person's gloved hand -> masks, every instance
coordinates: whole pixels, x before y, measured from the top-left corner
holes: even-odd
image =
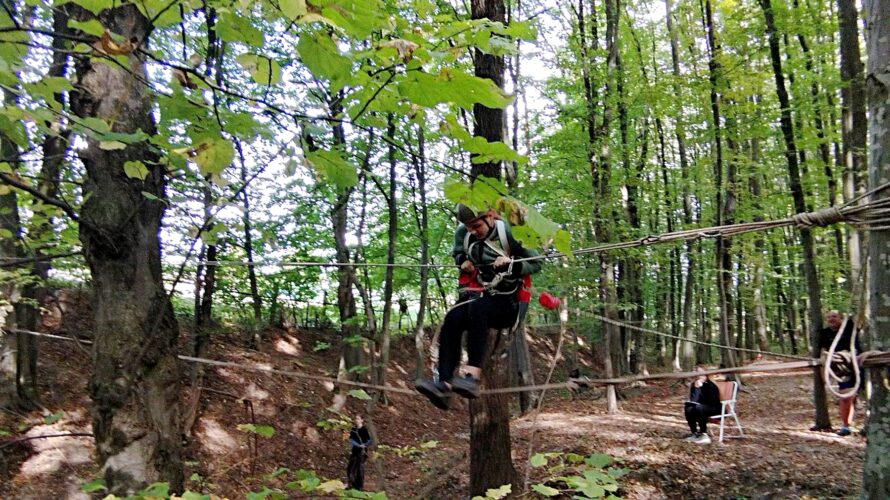
[[[493,264],[494,269],[495,268],[501,268],[507,266],[511,261],[512,260],[508,257],[504,256],[498,256],[495,260]]]

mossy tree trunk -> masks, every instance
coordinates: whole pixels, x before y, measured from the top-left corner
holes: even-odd
[[[159,231],[165,207],[165,169],[149,142],[133,143],[120,150],[104,150],[96,139],[85,138],[86,146],[79,152],[86,171],[84,186],[85,201],[80,216],[80,238],[92,278],[95,321],[92,376],[88,387],[93,404],[91,412],[98,462],[110,493],[125,496],[156,480],[170,483],[171,491],[182,491],[183,477],[179,407],[180,373],[176,352],[178,328],[162,279]],[[142,80],[147,78],[143,62],[133,52],[127,56],[129,67],[125,68],[85,55],[77,58],[77,85],[71,97],[71,109],[77,116],[104,119],[116,133],[143,132],[151,136],[156,134],[148,91]],[[100,12],[99,21],[110,30],[147,48],[152,25],[132,3]],[[126,161],[141,161],[149,171],[144,181],[126,176],[123,167]],[[81,10],[76,16],[82,21],[93,15]]]

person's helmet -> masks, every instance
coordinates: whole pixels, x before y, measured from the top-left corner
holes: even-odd
[[[477,212],[462,203],[458,203],[456,206],[456,212],[457,218],[461,223],[466,225],[474,220],[486,215],[488,211]]]

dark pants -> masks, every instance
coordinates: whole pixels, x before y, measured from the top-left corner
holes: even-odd
[[[515,296],[511,295],[484,295],[467,303],[460,302],[446,314],[439,335],[439,358],[438,369],[440,380],[446,382],[451,380],[460,361],[462,332],[467,331],[468,366],[483,368],[487,346],[488,332],[490,328],[505,328],[512,327],[517,317],[518,308]]]
[[[365,449],[353,447],[351,451],[347,467],[347,475],[349,488],[358,490],[362,490],[364,485],[364,465],[366,457]]]
[[[707,433],[707,424],[708,420],[711,416],[720,414],[720,410],[714,407],[687,402],[684,407],[685,416],[690,429],[693,434],[699,432],[703,434]]]

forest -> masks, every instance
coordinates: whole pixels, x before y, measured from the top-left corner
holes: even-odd
[[[753,498],[890,497],[890,139],[890,0],[757,0],[0,0],[0,498]],[[512,233],[498,245],[536,251],[530,258],[501,253],[511,270],[540,264],[515,327],[491,328],[485,348],[481,396],[440,411],[413,389],[435,372],[440,328],[458,307],[460,252],[470,253],[459,206],[506,223]],[[683,403],[697,367],[737,385],[739,411],[706,447],[686,443]],[[364,490],[344,474],[354,416],[363,415],[371,439]],[[831,311],[839,311],[860,345],[842,361],[826,355],[822,330]],[[853,435],[835,404],[843,383],[855,379]]]

